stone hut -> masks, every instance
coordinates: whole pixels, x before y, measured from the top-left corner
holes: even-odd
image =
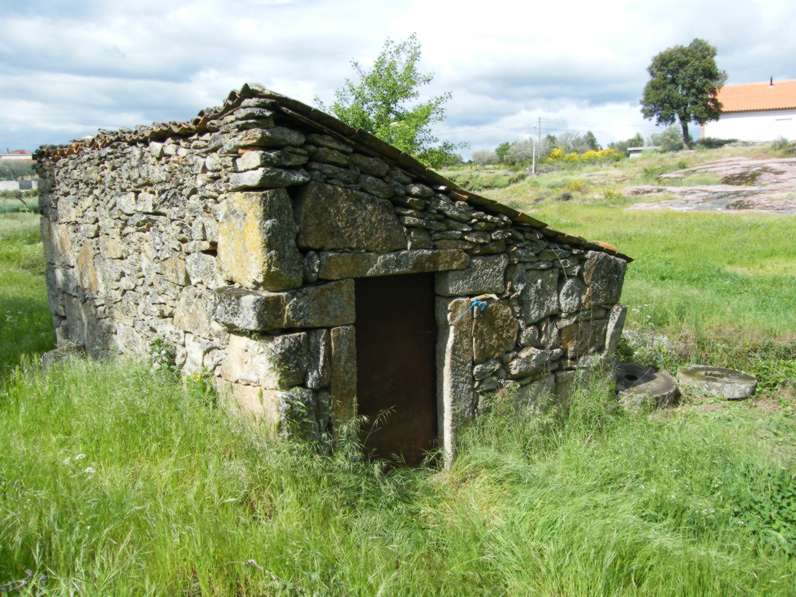
[[[557,232],[525,214],[462,189],[391,146],[305,104],[254,85],[244,85],[219,107],[201,112],[194,120],[105,133],[64,146],[45,146],[37,152],[48,292],[59,346],[78,345],[95,357],[111,354],[147,355],[154,344],[172,346],[183,374],[212,374],[224,400],[288,433],[316,436],[356,413],[372,418],[389,409],[368,445],[379,455],[399,454],[415,463],[429,447],[438,446],[451,458],[458,424],[479,412],[482,398],[512,383],[519,401],[531,403],[541,393],[565,393],[578,368],[591,367],[614,349],[626,312],[618,302],[628,258],[607,247]]]

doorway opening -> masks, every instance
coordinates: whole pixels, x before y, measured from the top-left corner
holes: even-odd
[[[434,274],[410,274],[356,279],[357,402],[359,415],[367,416],[367,422],[363,431],[366,449],[375,456],[412,465],[419,464],[427,451],[436,447],[438,428],[437,414],[435,345],[436,341]]]

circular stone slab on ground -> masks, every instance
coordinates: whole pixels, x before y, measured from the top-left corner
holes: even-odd
[[[668,372],[634,363],[618,363],[615,370],[617,390],[620,404],[628,411],[636,412],[671,406],[676,404],[680,394],[676,381]]]
[[[750,397],[755,391],[757,384],[756,378],[740,371],[725,368],[697,365],[692,365],[679,370],[677,376],[678,381],[683,387],[724,398],[728,400],[740,400]]]

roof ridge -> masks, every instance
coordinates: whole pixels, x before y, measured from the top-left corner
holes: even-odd
[[[743,83],[726,83],[721,88],[728,87],[751,86],[753,85],[770,86],[776,87],[778,84],[787,83],[796,83],[796,79],[779,79],[774,81],[774,84],[772,85],[770,80],[766,81]]]
[[[240,89],[231,91],[221,106],[212,107],[201,110],[193,120],[181,122],[164,122],[113,131],[100,131],[90,138],[77,140],[65,145],[46,145],[39,148],[33,154],[34,160],[45,159],[56,160],[89,149],[98,149],[116,143],[131,143],[158,141],[174,136],[186,136],[209,131],[207,127],[208,122],[222,117],[227,113],[239,107],[245,99],[258,98],[274,100],[276,108],[286,117],[323,131],[354,145],[368,153],[384,157],[440,191],[447,191],[471,205],[505,215],[515,223],[529,226],[538,230],[547,237],[563,241],[576,246],[608,253],[632,261],[630,257],[621,253],[612,247],[592,242],[582,237],[573,236],[548,228],[547,224],[511,207],[469,191],[424,165],[414,158],[366,131],[354,128],[326,113],[302,102],[276,92],[256,83],[244,83]]]

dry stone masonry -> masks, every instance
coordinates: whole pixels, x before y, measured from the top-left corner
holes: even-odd
[[[627,258],[604,247],[553,231],[530,217],[463,190],[393,148],[310,107],[261,88],[248,85],[231,94],[223,106],[203,112],[193,121],[107,133],[66,146],[40,148],[36,156],[41,183],[42,235],[46,252],[49,299],[59,344],[75,343],[95,357],[111,354],[145,355],[154,341],[175,347],[178,365],[185,374],[210,372],[229,402],[282,429],[308,435],[320,434],[356,412],[355,278],[435,272],[439,437],[450,456],[458,423],[478,413],[482,398],[512,382],[519,388],[520,401],[532,402],[540,393],[565,388],[578,368],[591,366],[616,346],[626,311],[618,304]]]

